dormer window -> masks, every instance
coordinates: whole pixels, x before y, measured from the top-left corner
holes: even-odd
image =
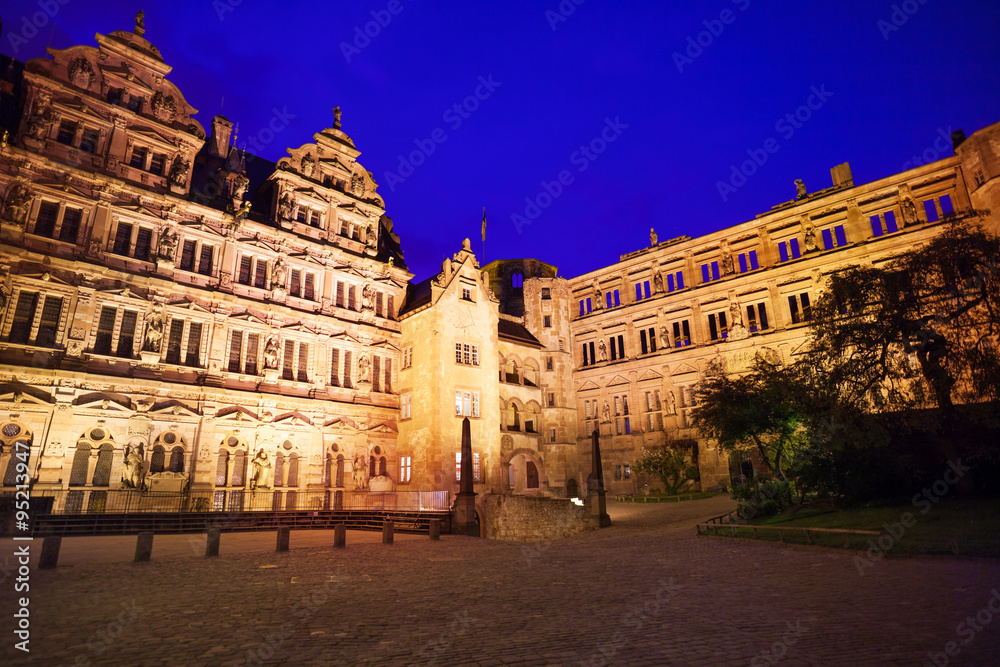
[[[77,125],[75,122],[67,121],[62,121],[60,124],[56,140],[60,143],[71,146],[74,142]]]
[[[142,146],[133,148],[129,164],[136,169],[144,169],[148,150]]]
[[[320,214],[318,210],[311,210],[309,217],[309,225],[316,228],[320,227]]]
[[[307,223],[308,209],[302,207],[297,208],[296,221],[304,224]]]
[[[155,175],[163,175],[166,156],[162,154],[153,154],[150,160],[149,172]]]
[[[130,95],[128,100],[127,107],[129,110],[137,113],[141,111],[143,100],[141,96],[134,95]]]
[[[94,129],[84,129],[79,149],[86,153],[95,153],[96,151],[100,135],[99,131]]]
[[[107,103],[114,105],[120,105],[122,100],[123,90],[119,88],[110,88],[107,95]]]

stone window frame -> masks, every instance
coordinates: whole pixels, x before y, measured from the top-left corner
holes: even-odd
[[[133,337],[133,346],[132,359],[137,358],[144,339],[144,318],[150,305],[148,301],[122,295],[99,295],[95,298],[93,322],[88,336],[86,349],[90,355],[107,358],[126,358],[117,356],[117,351],[121,333],[121,328],[125,310],[137,312],[136,328]],[[101,313],[105,307],[116,309],[116,313],[109,354],[93,352],[99,331]]]
[[[16,465],[20,460],[18,455],[22,450],[18,451],[17,442],[28,442],[27,461],[22,461],[29,466],[28,472],[24,474],[30,478],[32,446],[34,438],[32,430],[25,424],[17,419],[8,419],[0,423],[0,486],[11,488],[17,486],[16,475]],[[11,426],[17,428],[18,432],[13,432]],[[6,431],[11,431],[11,435],[7,435]]]
[[[219,271],[222,254],[220,245],[217,241],[191,235],[187,235],[179,240],[176,261],[176,269],[190,274],[208,277],[215,277]],[[181,267],[184,247],[187,242],[195,243],[192,255],[192,265],[190,269]],[[206,246],[212,248],[212,262],[207,273],[201,270],[203,250]]]
[[[455,398],[454,405],[456,418],[462,418],[467,417],[471,419],[476,419],[481,418],[482,411],[481,407],[480,392],[460,386],[455,386]],[[466,412],[466,405],[468,405],[468,412]]]
[[[78,245],[81,234],[84,230],[91,214],[92,208],[91,204],[73,202],[73,203],[51,196],[40,196],[37,203],[33,204],[30,229],[27,233],[38,238],[44,239],[48,242],[54,242],[74,246]],[[50,203],[58,205],[58,209],[51,236],[37,233],[38,220],[43,203]],[[61,239],[67,208],[79,211],[81,215],[79,225],[74,239]]]
[[[400,420],[405,421],[412,418],[412,393],[407,392],[400,395]]]
[[[39,296],[35,308],[26,346],[35,348],[44,307],[45,299],[51,296],[63,299],[61,306],[53,346],[45,349],[64,349],[69,322],[70,309],[75,303],[77,295],[77,288],[46,281],[39,278],[15,277],[12,286],[12,290],[8,298],[8,309],[0,323],[0,339],[11,345],[20,345],[16,343],[9,343],[10,333],[14,322],[18,301],[22,292],[37,292]]]
[[[317,341],[313,338],[299,334],[287,334],[283,333],[280,338],[278,367],[281,372],[281,377],[286,381],[311,384],[316,381],[315,364],[318,356]],[[290,367],[292,374],[292,378],[285,378],[287,342],[294,342],[292,363]],[[302,365],[300,357],[303,343],[307,346],[307,358],[305,364],[306,379],[300,379],[300,372]]]
[[[267,340],[272,331],[265,325],[261,325],[243,320],[231,320],[225,328],[225,352],[222,367],[223,372],[233,375],[243,375],[253,377],[263,377],[264,363],[264,352]],[[258,335],[256,361],[257,365],[256,372],[252,374],[246,372],[246,366],[249,337],[252,333]],[[232,352],[232,335],[235,330],[241,332],[241,342],[239,372],[229,370],[230,359]]]
[[[480,368],[479,348],[478,344],[469,343],[459,340],[455,340],[455,364],[464,366]]]
[[[205,368],[212,334],[213,319],[210,314],[202,315],[191,310],[169,309],[164,312],[164,320],[163,335],[161,340],[160,357],[161,363],[188,368]],[[180,346],[180,361],[176,364],[167,360],[169,338],[172,325],[175,320],[184,321]],[[202,324],[202,333],[198,348],[199,365],[191,365],[187,363],[191,324],[193,323]],[[231,339],[227,342],[227,346],[231,344]],[[226,358],[228,363],[228,354]]]
[[[156,237],[157,227],[152,221],[147,221],[137,217],[117,215],[113,217],[106,245],[106,251],[110,257],[129,259],[151,265],[155,263],[156,251],[154,241]],[[136,256],[136,244],[141,230],[149,231],[150,238],[150,246],[146,260]],[[122,224],[131,226],[129,242],[127,252],[123,254],[116,252],[116,248],[119,229]]]
[[[232,284],[241,286],[248,289],[269,290],[274,288],[271,279],[274,264],[278,256],[267,253],[258,252],[247,249],[236,252]],[[249,283],[240,282],[240,273],[244,258],[250,258]],[[262,286],[256,284],[260,261],[264,263],[264,282]]]
[[[187,441],[183,435],[172,428],[161,431],[153,441],[148,449],[149,455],[146,460],[148,472],[154,472],[152,469],[152,454],[156,446],[161,446],[164,450],[165,458],[163,471],[178,472],[190,474],[190,453]],[[171,470],[173,459],[173,452],[179,448],[181,451],[180,470],[175,471]],[[177,439],[172,443],[167,443],[163,437],[171,434]]]
[[[319,297],[322,293],[322,286],[321,279],[323,272],[315,267],[305,263],[288,264],[287,271],[288,294],[294,297],[310,303],[315,303],[319,302]],[[292,275],[295,271],[299,272],[299,290],[297,294],[291,291],[292,280]],[[312,297],[307,297],[306,292],[307,276],[312,276]],[[277,287],[285,288],[283,286],[272,286]]]
[[[728,340],[732,326],[728,304],[723,304],[703,311],[703,315],[706,328],[706,333],[707,343],[724,342]],[[716,332],[713,337],[713,330]]]
[[[399,455],[399,463],[398,484],[410,484],[412,480],[412,454]]]

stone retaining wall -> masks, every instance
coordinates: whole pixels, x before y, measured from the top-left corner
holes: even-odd
[[[512,495],[486,495],[483,501],[485,510],[483,536],[492,539],[511,541],[526,541],[531,542],[565,538],[597,527],[596,521],[587,514],[587,507],[577,505],[566,499]]]

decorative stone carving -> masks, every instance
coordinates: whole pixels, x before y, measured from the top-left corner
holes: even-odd
[[[64,448],[60,440],[50,440],[45,448],[45,455],[57,457],[60,457],[64,455]]]
[[[155,304],[146,315],[146,327],[143,347],[143,351],[160,353],[164,325],[163,308],[162,304]]]
[[[355,453],[352,468],[352,476],[355,490],[365,490],[367,487],[367,472],[364,459],[360,453]]]
[[[592,306],[594,310],[599,310],[603,309],[603,292],[597,279],[595,278],[592,284],[594,301]]]
[[[748,337],[749,333],[745,327],[743,317],[741,303],[737,300],[733,300],[730,305],[730,318],[731,324],[728,338],[731,340],[741,340]]]
[[[271,284],[273,289],[283,289],[286,277],[286,270],[284,258],[280,256],[275,261],[272,269]]]
[[[290,195],[286,192],[281,195],[278,205],[278,212],[279,220],[290,220],[292,215],[293,205]]]
[[[374,311],[374,303],[376,292],[373,286],[369,283],[364,286],[362,293],[362,310],[367,311]]]
[[[796,200],[800,200],[807,197],[807,189],[802,179],[795,179],[794,184],[796,188]]]
[[[143,481],[143,489],[149,491],[156,492],[182,493],[186,491],[190,480],[187,474],[179,472],[164,471],[157,473],[147,474]]]
[[[266,489],[271,487],[271,473],[272,467],[267,452],[262,448],[260,448],[251,463],[251,474],[249,480],[250,489],[254,490],[258,488]]]
[[[307,178],[312,178],[315,170],[315,161],[311,155],[307,154],[302,157],[300,164],[302,174]]]
[[[373,224],[368,224],[366,231],[366,246],[373,249],[377,247],[377,237]]]
[[[905,184],[900,186],[899,191],[900,208],[904,227],[918,222],[918,216],[917,209],[910,192],[909,186]]]
[[[734,272],[734,263],[731,251],[726,246],[722,251],[721,262],[722,260],[722,271],[723,275],[732,275]]]
[[[39,92],[33,106],[26,125],[26,136],[37,141],[43,141],[46,137],[49,125],[53,122],[55,117],[50,107],[50,97],[48,93],[43,92]]]
[[[172,185],[179,187],[184,187],[187,182],[190,164],[179,155],[174,159],[169,172],[169,179]]]
[[[611,423],[611,412],[609,404],[606,399],[602,409],[602,423]]]
[[[364,177],[359,172],[352,175],[351,184],[351,189],[352,193],[359,197],[363,197],[366,190],[366,185]]]
[[[661,341],[661,346],[669,348],[670,346],[669,330],[666,324],[660,327]]]
[[[650,232],[650,246],[655,248],[658,244],[658,237],[656,233],[654,228],[651,227]]]
[[[9,294],[6,287],[0,284],[0,321],[2,321],[9,303]]]
[[[367,353],[362,353],[358,359],[358,380],[362,383],[370,383],[371,381],[370,373],[371,367],[371,362]]]
[[[11,188],[6,199],[3,214],[3,219],[20,226],[25,226],[35,193],[27,181],[19,179]]]
[[[667,401],[667,409],[668,415],[676,415],[676,399],[673,391],[669,389],[666,393]]]
[[[803,237],[804,248],[806,253],[817,251],[818,247],[816,241],[816,234],[814,225],[810,222],[804,220],[802,224],[804,234]]]
[[[501,454],[506,458],[510,453],[513,449],[513,440],[512,436],[508,434],[504,434],[501,438]]]
[[[67,343],[67,356],[74,358],[78,358],[82,357],[85,342],[81,340],[69,340]]]
[[[246,193],[249,185],[249,179],[243,174],[238,174],[233,178],[232,195],[233,200],[242,200]]]
[[[142,488],[142,467],[143,459],[138,446],[126,446],[123,461],[121,488],[138,490]]]
[[[755,353],[755,358],[764,361],[773,366],[780,366],[782,363],[780,352],[768,346],[763,346]]]
[[[654,285],[654,289],[656,293],[662,293],[664,289],[662,273],[658,264],[654,264],[652,270],[653,281]]]
[[[82,89],[89,89],[94,80],[94,72],[89,62],[85,58],[82,57],[72,60],[68,68],[69,81],[74,85]]]
[[[607,361],[607,348],[605,343],[603,339],[598,341],[598,345],[599,361]]]
[[[265,345],[264,360],[265,369],[278,369],[278,362],[279,350],[276,335],[272,335],[267,341]]]
[[[175,230],[169,227],[162,229],[159,237],[157,249],[157,259],[163,262],[172,264],[174,260],[174,256],[178,243],[178,236]]]
[[[151,106],[155,117],[159,120],[166,123],[170,123],[174,120],[177,110],[177,104],[173,97],[160,92],[156,92],[151,101]]]

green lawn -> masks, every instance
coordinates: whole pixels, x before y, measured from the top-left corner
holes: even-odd
[[[671,494],[673,495],[663,494],[650,494],[647,496],[638,496],[634,497],[624,496],[618,496],[617,499],[626,502],[635,502],[639,503],[650,502],[676,502],[709,498],[720,494],[716,492],[688,492],[690,493]]]
[[[735,529],[737,537],[754,537],[752,526],[756,526],[758,539],[779,540],[777,528],[798,527],[881,531],[885,531],[888,524],[898,536],[905,514],[910,527],[902,526],[902,535],[898,539],[894,538],[888,550],[889,554],[951,554],[956,546],[960,555],[1000,557],[1000,499],[946,499],[934,504],[916,507],[911,504],[877,507],[863,507],[839,510],[804,510],[751,521]],[[810,533],[813,543],[826,546],[844,547],[844,536],[839,534]],[[878,540],[877,535],[849,535],[848,548],[866,550],[870,548],[869,540]],[[783,531],[785,542],[803,544],[807,543],[805,531]],[[726,527],[718,532],[732,537],[732,528]]]

